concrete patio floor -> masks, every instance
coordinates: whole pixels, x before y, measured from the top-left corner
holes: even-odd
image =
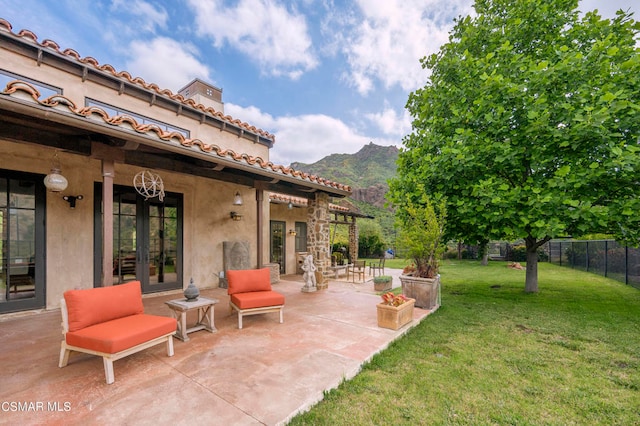
[[[293,416],[308,409],[322,399],[324,391],[337,387],[343,381],[356,375],[364,363],[426,317],[431,311],[415,308],[413,322],[397,331],[377,327],[376,306],[379,300],[370,279],[363,284],[331,279],[328,289],[312,293],[301,293],[302,276],[284,276],[272,287],[285,295],[284,323],[280,324],[276,313],[248,316],[243,319],[243,329],[237,329],[237,315],[230,316],[226,289],[201,290],[201,296],[219,299],[214,315],[217,332],[198,331],[190,334],[187,343],[174,338],[175,355],[167,358],[165,345],[159,345],[114,362],[115,383],[107,386],[101,358],[72,352],[68,367],[58,368],[61,333],[59,310],[0,319],[0,424],[129,425],[199,424],[214,425],[286,424]],[[144,298],[145,313],[170,316],[170,310],[163,302],[183,296],[179,291],[172,294]],[[394,276],[394,287],[400,286],[398,277],[401,271],[387,269],[386,274]],[[195,312],[187,318],[195,323]]]

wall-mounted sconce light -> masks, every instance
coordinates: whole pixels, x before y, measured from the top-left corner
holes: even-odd
[[[292,202],[289,202],[288,205],[288,209],[292,209],[293,207],[293,206]]]
[[[243,204],[243,200],[241,194],[238,192],[236,192],[234,198],[233,205],[238,206],[244,205]]]
[[[82,200],[83,199],[83,195],[78,195],[76,196],[63,196],[63,200],[67,201],[69,204],[71,209],[74,209],[76,205],[76,201],[78,200]]]
[[[297,233],[294,229],[290,229],[288,233],[290,234],[288,235],[295,236],[297,235]]]
[[[243,220],[242,219],[242,215],[237,213],[238,212],[233,211],[229,213],[232,220],[237,221]]]
[[[66,178],[61,175],[60,164],[57,152],[55,152],[52,167],[49,174],[44,178],[44,186],[52,192],[60,192],[65,190],[68,186],[68,182]]]

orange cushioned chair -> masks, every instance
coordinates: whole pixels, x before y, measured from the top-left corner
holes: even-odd
[[[231,313],[235,309],[238,313],[238,328],[242,330],[242,316],[272,312],[280,312],[280,323],[283,323],[283,310],[285,299],[283,295],[272,290],[270,279],[270,268],[261,268],[263,269],[241,270],[230,270],[226,271],[228,283],[228,293],[230,296],[230,301]]]
[[[61,344],[59,367],[66,367],[71,350],[103,357],[104,368],[107,384],[114,383],[113,361],[166,341],[168,356],[174,356],[172,336],[178,327],[176,319],[168,317],[144,314],[140,282],[133,281],[116,286],[66,291],[61,302],[62,321],[64,339]]]

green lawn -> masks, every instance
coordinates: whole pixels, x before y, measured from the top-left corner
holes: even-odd
[[[409,259],[393,258],[395,259],[385,259],[385,268],[398,269],[402,269],[413,262]],[[379,259],[363,258],[357,260],[365,260],[367,265],[369,265],[373,263],[376,264],[379,262]]]
[[[486,267],[472,261],[445,261],[441,269],[442,289],[442,307],[376,357],[355,378],[326,394],[323,401],[291,421],[293,425],[379,424],[542,425],[640,425],[640,291],[610,279],[545,263],[539,265],[539,294],[524,294],[524,271],[508,269],[505,262],[492,262]]]

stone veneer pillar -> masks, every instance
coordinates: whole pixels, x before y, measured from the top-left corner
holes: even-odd
[[[328,276],[330,272],[331,261],[330,252],[330,226],[329,203],[329,196],[325,193],[316,193],[314,199],[309,199],[308,204],[307,250],[313,257],[315,266],[323,278]],[[318,282],[317,285],[318,290],[328,288],[328,281],[324,278],[322,283]]]
[[[359,235],[355,217],[351,217],[352,222],[349,225],[349,250],[350,260],[353,264],[358,258],[358,247]]]

